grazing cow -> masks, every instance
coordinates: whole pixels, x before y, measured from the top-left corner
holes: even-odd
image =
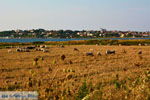
[[[44,48],[44,46],[42,45],[40,45],[40,48]]]
[[[35,49],[37,47],[33,46],[30,46],[26,47],[26,49]]]
[[[30,52],[29,49],[23,48],[17,48],[16,51],[19,52]]]
[[[93,56],[95,55],[91,52],[88,52],[87,51],[86,56]]]
[[[40,48],[47,48],[47,46],[45,45],[40,45]]]
[[[148,44],[146,43],[143,45],[148,46]]]
[[[21,48],[17,48],[16,50],[17,52],[21,52]]]
[[[108,50],[107,49],[106,54],[115,54],[117,52],[114,50],[110,51],[112,50]]]
[[[42,48],[38,48],[34,49],[37,51],[41,51],[45,53],[46,52],[50,52],[46,49]]]
[[[138,45],[141,46],[143,45],[139,43]]]

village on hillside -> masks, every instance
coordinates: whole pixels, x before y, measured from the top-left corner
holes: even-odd
[[[150,33],[149,31],[145,32],[131,31],[118,31],[116,30],[112,31],[104,29],[96,30],[84,30],[80,31],[76,30],[75,31],[71,30],[53,30],[37,29],[34,29],[30,30],[17,30],[5,31],[1,31],[0,34],[0,38],[101,38],[114,37],[118,37],[123,38],[128,37],[132,38],[137,37],[150,37]]]

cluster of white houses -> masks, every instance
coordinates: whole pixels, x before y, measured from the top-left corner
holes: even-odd
[[[145,32],[129,31],[109,31],[105,29],[95,30],[84,30],[80,31],[76,30],[75,31],[69,30],[51,30],[37,29],[34,29],[30,30],[15,30],[8,32],[11,34],[5,35],[5,32],[0,32],[0,37],[3,36],[10,38],[16,38],[21,37],[19,38],[28,37],[36,37],[51,38],[55,37],[56,38],[74,38],[91,37],[95,38],[102,37],[150,37],[150,32]]]

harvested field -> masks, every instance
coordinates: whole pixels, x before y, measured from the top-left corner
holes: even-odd
[[[150,46],[107,46],[85,45],[67,45],[62,48],[58,46],[52,45],[54,46],[49,45],[47,50],[48,52],[37,51],[33,49],[28,52],[17,52],[16,48],[8,49],[0,49],[0,91],[38,91],[39,95],[39,99],[44,100],[76,100],[74,99],[80,100],[84,98],[84,100],[99,100],[103,99],[110,100],[149,100],[150,98]],[[115,54],[105,54],[107,50],[115,50]],[[92,52],[94,56],[86,56],[86,52]],[[63,54],[65,57],[62,61],[61,57]],[[96,55],[99,51],[102,55]],[[139,54],[140,50],[142,53]]]

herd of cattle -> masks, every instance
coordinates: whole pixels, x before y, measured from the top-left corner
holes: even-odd
[[[106,55],[113,54],[117,53],[116,52],[115,50],[107,50],[106,53]],[[86,56],[94,56],[93,52],[88,52],[87,51]],[[99,52],[97,52],[97,55],[99,56],[103,55]]]
[[[41,45],[39,46],[31,46],[19,48],[16,49],[17,52],[30,52],[30,50],[35,49],[33,50],[45,52],[49,52],[48,49],[49,48],[45,45]],[[107,56],[109,54],[114,54],[117,52],[114,50],[107,50],[106,52]],[[95,55],[91,52],[87,52],[86,55],[87,56],[93,56]],[[97,52],[97,55],[101,56],[101,53],[99,52]],[[74,51],[80,51],[76,48],[74,48]],[[64,48],[64,46],[62,45],[59,46],[62,48]]]
[[[30,50],[34,50],[33,49],[37,51],[49,52],[48,51],[48,47],[46,45],[42,45],[40,46],[33,46],[23,47],[19,47],[15,50],[18,52],[30,52]]]
[[[40,51],[44,52],[45,53],[50,51],[48,49],[50,48],[45,45],[41,45],[39,46],[30,46],[22,47],[18,47],[16,48],[16,52],[30,52],[31,50]],[[112,54],[116,54],[116,51],[114,50],[106,50],[105,54],[108,55]],[[92,52],[86,52],[85,55],[88,56],[94,56],[94,53]],[[97,52],[97,55],[99,56],[103,55],[99,52]],[[76,48],[72,49],[75,51],[79,51],[78,52],[80,51]],[[59,45],[60,48],[64,48],[64,46],[63,45]],[[9,53],[13,51],[11,49],[10,48],[8,51]],[[139,51],[138,54],[142,54],[142,51]],[[124,52],[125,53],[126,53],[125,49]],[[93,51],[93,49],[90,50]]]

